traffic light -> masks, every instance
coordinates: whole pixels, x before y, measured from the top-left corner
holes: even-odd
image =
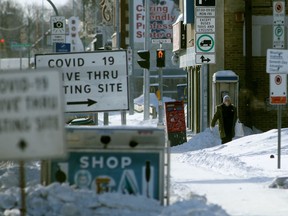
[[[157,57],[156,66],[159,67],[165,67],[165,50],[163,49],[157,49],[156,52],[156,59]]]
[[[141,68],[144,68],[149,70],[150,66],[150,54],[149,50],[140,50],[138,51],[137,52],[137,53],[141,59],[136,61],[138,62],[138,63]]]
[[[5,40],[6,39],[2,38],[0,40],[0,47],[1,49],[5,48]]]

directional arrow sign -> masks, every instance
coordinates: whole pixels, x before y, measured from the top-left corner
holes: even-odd
[[[67,105],[80,105],[84,104],[85,105],[90,106],[97,103],[96,101],[89,99],[85,100],[87,101],[79,101],[67,102]]]
[[[267,73],[288,73],[288,50],[274,49],[269,49],[267,50],[266,69]]]
[[[66,112],[88,112],[111,111],[128,110],[128,85],[127,76],[128,72],[127,61],[127,54],[125,50],[118,50],[116,51],[84,52],[85,53],[62,53],[43,55],[36,55],[36,68],[53,68],[57,69],[61,72],[63,84],[63,89],[65,97]]]
[[[203,54],[199,53],[201,54],[196,54],[196,64],[214,64],[216,63],[215,58],[215,54]]]

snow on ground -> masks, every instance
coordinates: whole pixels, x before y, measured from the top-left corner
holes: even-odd
[[[76,190],[65,184],[54,183],[46,187],[39,185],[40,173],[39,175],[40,166],[39,162],[32,162],[26,163],[27,191],[27,215],[71,216],[104,215],[168,216],[172,215],[187,216],[220,216],[233,215],[257,216],[288,215],[288,191],[284,189],[288,187],[288,180],[284,178],[275,182],[275,178],[288,176],[288,129],[282,128],[281,169],[277,169],[277,130],[271,130],[265,133],[245,128],[245,136],[241,138],[235,138],[232,142],[221,146],[217,126],[211,132],[209,128],[198,134],[189,134],[190,140],[186,143],[171,148],[171,190],[170,195],[171,206],[161,206],[158,201],[141,196],[135,196],[110,193],[98,195],[92,191]],[[1,162],[0,167],[0,215],[19,216],[20,200],[18,165],[12,162]],[[156,127],[158,119],[143,120],[143,113],[136,113],[132,115],[127,115],[127,125],[148,126]],[[121,125],[120,113],[109,113],[109,125]],[[99,124],[101,124],[102,115],[99,115]],[[275,158],[270,158],[271,154]]]

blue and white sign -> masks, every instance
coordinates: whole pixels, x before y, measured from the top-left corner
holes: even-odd
[[[65,182],[65,181],[76,188],[93,190],[97,193],[112,192],[116,192],[124,194],[128,194],[141,195],[160,200],[160,169],[161,156],[159,152],[151,152],[147,151],[143,152],[135,151],[131,152],[101,151],[78,151],[71,151],[66,161],[54,161],[51,165],[51,181]],[[58,174],[62,172],[62,176]]]
[[[71,51],[71,44],[69,43],[56,43],[55,46],[56,50],[55,48],[56,52],[60,52],[64,53],[62,52],[66,53]]]

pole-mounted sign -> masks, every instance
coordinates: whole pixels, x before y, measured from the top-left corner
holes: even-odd
[[[63,82],[63,89],[65,96],[65,100],[66,112],[88,112],[111,111],[128,110],[128,83],[127,54],[125,50],[110,51],[75,53],[36,55],[36,68],[52,68],[60,71]]]

